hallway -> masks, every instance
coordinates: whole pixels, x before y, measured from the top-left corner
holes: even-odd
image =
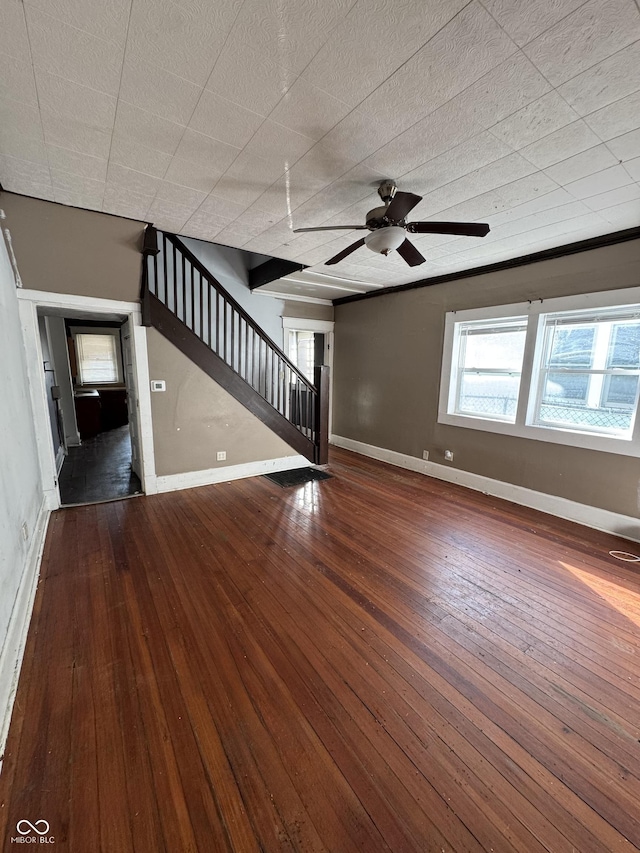
[[[69,448],[69,453],[64,462],[59,478],[59,485],[62,505],[64,506],[113,500],[140,494],[142,490],[139,478],[131,469],[131,444],[128,424],[114,429],[102,432],[92,438],[84,440],[81,446]]]

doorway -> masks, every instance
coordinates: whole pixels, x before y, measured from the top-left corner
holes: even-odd
[[[47,350],[51,359],[49,374],[53,374],[54,387],[45,380],[48,392],[55,397],[57,419],[51,418],[54,449],[57,441],[63,440],[64,450],[62,463],[57,472],[61,506],[92,503],[125,498],[143,493],[138,466],[133,464],[134,450],[138,450],[135,405],[131,410],[127,398],[135,396],[135,383],[132,371],[129,325],[127,319],[107,320],[90,316],[57,317],[38,314],[43,356]],[[63,388],[66,396],[72,400],[72,405],[62,406]]]
[[[141,326],[140,308],[137,304],[70,295],[18,290],[40,467],[46,504],[52,510],[64,505],[105,501],[157,491],[153,451],[145,328]]]
[[[329,395],[329,430],[331,434],[332,414],[332,394],[333,378],[332,374],[333,348],[333,338],[334,322],[330,321],[283,317],[284,348],[289,358],[308,380],[314,382],[314,369],[318,366],[328,366],[330,370]]]

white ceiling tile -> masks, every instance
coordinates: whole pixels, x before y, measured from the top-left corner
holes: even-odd
[[[227,199],[245,208],[255,201],[274,180],[270,165],[265,161],[250,154],[242,152],[214,187],[215,194]]]
[[[307,137],[318,140],[351,111],[348,105],[303,79],[299,78],[288,91],[270,115],[271,120],[283,125]]]
[[[245,209],[245,206],[237,204],[223,197],[210,193],[200,206],[194,216],[214,217],[216,221],[220,220],[225,224],[236,219]]]
[[[640,41],[638,41],[575,77],[559,87],[559,94],[582,116],[589,114],[640,89]]]
[[[205,199],[207,194],[203,192],[171,183],[166,181],[161,181],[158,187],[155,200],[175,204],[182,208],[189,209],[193,213],[202,203]]]
[[[133,193],[153,197],[156,193],[161,183],[159,178],[140,172],[131,169],[116,163],[112,162],[108,166],[107,178],[108,184],[119,186],[130,189]]]
[[[111,134],[78,121],[72,116],[41,110],[41,115],[45,141],[49,144],[97,157],[101,159],[108,159],[111,140]]]
[[[115,97],[39,69],[35,72],[40,108],[54,114],[74,117],[75,121],[110,134],[114,123],[117,102]]]
[[[204,86],[212,70],[237,13],[237,4],[231,0],[218,0],[214,3],[183,3],[177,5],[169,0],[137,0],[133,3],[127,43],[129,54],[133,54],[150,63],[200,86]]]
[[[3,186],[7,189],[9,180],[25,180],[33,183],[42,184],[51,184],[51,179],[48,165],[39,163],[32,162],[6,155],[0,153],[0,166]]]
[[[636,181],[640,182],[640,157],[630,160],[625,163],[625,168],[630,176]]]
[[[517,150],[529,145],[557,130],[575,121],[578,117],[574,111],[557,92],[551,91],[502,121],[491,127],[491,133],[508,145]]]
[[[3,179],[3,183],[4,189],[8,191],[31,196],[41,199],[55,201],[55,194],[54,189],[51,183],[41,183],[30,180],[26,177],[15,177],[9,176]]]
[[[412,213],[412,218],[420,219],[443,210],[452,205],[475,197],[483,193],[502,186],[534,172],[534,167],[516,153],[509,155],[442,186],[425,196]]]
[[[399,133],[450,100],[517,51],[516,46],[479,3],[474,0],[362,103],[362,109],[378,115],[386,122],[393,122]]]
[[[38,101],[36,92],[33,68],[30,61],[24,61],[4,53],[0,53],[0,98],[11,99],[37,107]]]
[[[569,183],[596,173],[616,164],[616,160],[606,146],[601,144],[553,165],[545,170],[546,174],[559,184],[565,186]]]
[[[121,100],[175,123],[183,125],[187,125],[192,115],[202,91],[202,87],[160,68],[145,62],[129,50],[125,59],[119,96]]]
[[[460,11],[465,4],[465,0],[440,0],[426,4],[421,0],[395,0],[395,2],[361,0],[353,6],[345,20],[307,66],[303,75],[306,79],[353,106],[359,103],[394,72]]]
[[[120,100],[118,102],[114,130],[114,135],[129,138],[147,147],[169,154],[175,153],[185,131],[184,127]]]
[[[252,205],[261,210],[272,213],[280,219],[286,216],[292,209],[290,195],[290,176],[287,172],[256,198]]]
[[[109,0],[101,3],[91,2],[84,0],[28,0],[27,5],[52,16],[75,28],[85,31],[97,37],[115,42],[123,45],[126,36],[131,0]]]
[[[227,100],[209,90],[204,90],[201,95],[189,124],[191,129],[238,148],[244,147],[265,119],[259,115]]]
[[[640,127],[640,92],[636,92],[585,117],[585,121],[602,140],[606,141],[636,129]]]
[[[107,168],[107,159],[82,153],[54,145],[48,144],[46,148],[49,163],[52,168],[69,173],[88,178],[92,178],[104,182],[106,178]]]
[[[634,200],[608,208],[599,211],[600,215],[615,226],[616,230],[633,227],[637,227],[640,220],[640,205],[638,201]]]
[[[323,139],[323,144],[332,146],[343,155],[356,161],[361,160],[375,152],[396,136],[396,130],[391,124],[383,124],[376,115],[355,109],[329,131]]]
[[[224,172],[233,162],[240,153],[240,149],[187,128],[176,150],[176,157],[183,159],[190,160],[207,169],[211,169],[212,173]]]
[[[526,46],[523,50],[554,86],[558,86],[637,40],[640,36],[640,13],[633,0],[590,0]]]
[[[386,145],[367,160],[371,166],[390,175],[403,174],[468,139],[548,92],[551,87],[523,54],[518,52],[446,104],[420,121]]]
[[[217,223],[213,220],[209,221],[199,218],[196,214],[185,223],[180,232],[181,234],[203,240],[210,241],[214,241],[217,235],[224,227],[224,223]]]
[[[153,199],[153,195],[149,195],[137,193],[119,184],[111,184],[107,182],[105,189],[102,209],[104,212],[111,213],[135,219],[145,220],[150,206]]]
[[[29,61],[31,56],[23,3],[19,0],[4,0],[0,5],[0,52],[23,61]]]
[[[306,154],[289,170],[285,179],[288,183],[287,192],[290,206],[293,210],[352,169],[356,165],[353,161],[343,157],[328,146],[320,142]]]
[[[191,207],[184,207],[172,201],[156,198],[151,204],[147,213],[148,220],[154,223],[159,229],[169,231],[173,233],[178,233],[192,215],[194,211]]]
[[[510,147],[493,136],[488,130],[455,147],[402,176],[402,187],[417,194],[430,192],[473,171],[498,160],[512,153]]]
[[[557,188],[532,199],[532,200],[513,206],[508,209],[494,215],[487,217],[487,221],[493,226],[497,226],[503,223],[519,219],[540,212],[573,203],[574,199],[564,188]]]
[[[235,33],[230,36],[207,83],[206,88],[247,109],[264,116],[268,115],[297,78],[295,73],[269,60],[263,53],[253,50]]]
[[[234,34],[254,51],[263,55],[275,64],[298,73],[302,71],[353,5],[353,0],[280,0],[246,0],[243,4],[234,27]]]
[[[55,198],[62,203],[67,203],[77,206],[88,207],[92,209],[101,209],[104,196],[105,182],[71,174],[51,167],[51,175]],[[65,201],[68,197],[71,201]]]
[[[585,199],[585,204],[594,211],[600,211],[621,204],[634,201],[640,201],[640,186],[632,183]],[[637,207],[640,222],[640,203]]]
[[[611,139],[607,142],[607,146],[618,159],[623,162],[640,156],[640,129],[637,129],[621,136]]]
[[[534,143],[521,149],[519,153],[539,168],[543,169],[598,145],[599,139],[583,121],[577,121],[554,132]]]
[[[577,198],[583,199],[619,188],[631,183],[632,180],[628,173],[623,166],[617,165],[612,167],[564,185],[567,191]]]
[[[30,7],[26,6],[28,29],[35,67],[104,93],[115,96],[118,94],[123,55],[123,48],[112,41],[96,37]]]
[[[171,155],[148,147],[125,135],[114,134],[111,145],[110,156],[111,161],[135,170],[159,177],[163,177],[167,170],[172,159]]]
[[[289,168],[315,144],[314,140],[270,120],[266,120],[258,129],[245,148],[247,153],[253,153],[268,159],[278,158],[281,163],[280,174]]]
[[[35,162],[47,163],[40,115],[36,108],[18,101],[10,100],[0,100],[0,153]]]
[[[547,0],[529,0],[525,3],[513,2],[513,0],[482,0],[484,6],[519,46],[523,46],[558,22],[583,4],[585,0],[555,0],[551,2]]]
[[[211,191],[222,173],[216,166],[214,170],[209,163],[203,163],[174,156],[164,178],[171,182],[207,193]]]

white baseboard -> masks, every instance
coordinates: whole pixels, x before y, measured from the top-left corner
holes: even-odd
[[[46,500],[43,500],[34,528],[21,579],[12,610],[6,635],[0,655],[0,768],[7,738],[30,621],[31,617],[50,512]]]
[[[425,460],[337,435],[331,435],[331,443],[335,445],[390,464],[463,486],[528,507],[605,532],[640,542],[640,518],[627,516],[519,486]]]
[[[157,476],[156,481],[157,493],[165,492],[202,486],[262,475],[275,472],[290,470],[307,466],[311,464],[306,458],[300,455],[292,456],[198,471],[171,475]]]

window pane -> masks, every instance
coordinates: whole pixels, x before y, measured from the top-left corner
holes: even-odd
[[[520,381],[520,374],[504,375],[473,373],[464,373],[461,379],[458,412],[502,420],[515,421]]]
[[[526,329],[519,324],[515,327],[470,329],[466,331],[466,342],[464,362],[464,369],[492,369],[497,368],[517,372],[521,370]]]
[[[566,377],[566,375],[550,374],[546,378],[539,414],[539,422],[561,426],[565,428],[591,432],[607,432],[626,433],[632,428],[638,377],[608,377],[612,379],[633,379],[633,400],[623,405],[613,404],[608,400],[604,400],[601,406],[587,406],[589,383],[592,378],[587,375]],[[627,400],[629,400],[629,388],[627,388]]]
[[[637,394],[639,376],[632,376],[616,375],[606,377],[604,388],[602,406],[609,406],[624,407],[631,410],[634,406]]]
[[[613,328],[607,363],[607,368],[640,368],[640,322],[631,324],[615,324]]]
[[[79,371],[82,384],[114,383],[118,381],[117,352],[116,347],[117,343],[115,335],[87,334],[79,334],[75,337]]]
[[[308,379],[313,383],[314,377],[314,333],[307,331],[295,331],[291,330],[289,333],[289,358],[293,363],[303,374]]]
[[[549,367],[590,367],[592,363],[592,354],[595,336],[595,327],[577,327],[553,328],[549,360]]]

